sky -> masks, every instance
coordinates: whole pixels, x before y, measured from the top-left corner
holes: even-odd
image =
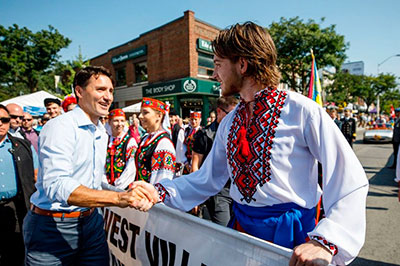
[[[16,24],[22,27],[26,27],[35,32],[44,29],[48,29],[48,25],[52,25],[62,34],[73,41],[67,48],[60,50],[61,60],[72,60],[76,58],[80,49],[84,57],[88,59],[104,53],[109,49],[136,38],[141,34],[181,17],[186,10],[191,10],[195,12],[195,17],[220,28],[224,28],[238,22],[252,21],[267,28],[272,22],[278,22],[281,17],[290,18],[297,16],[305,21],[312,19],[318,22],[325,16],[325,20],[320,27],[326,27],[335,24],[337,33],[344,36],[349,45],[346,62],[364,61],[365,75],[377,75],[377,72],[394,74],[400,79],[400,0],[337,0],[333,1],[321,0],[262,0],[258,1],[220,0],[170,0],[166,1],[156,0],[151,1],[117,0],[113,1],[99,0],[71,0],[67,1],[57,0],[0,0],[0,25],[7,27]]]

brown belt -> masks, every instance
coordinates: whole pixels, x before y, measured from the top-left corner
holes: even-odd
[[[46,210],[40,208],[34,205],[32,205],[31,210],[33,212],[40,215],[53,217],[60,218],[80,218],[88,216],[93,213],[94,209],[95,208],[91,208],[87,210],[83,211],[65,212],[61,212]]]

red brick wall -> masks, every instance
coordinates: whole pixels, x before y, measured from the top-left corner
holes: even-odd
[[[189,76],[193,77],[197,77],[198,67],[198,58],[196,48],[196,42],[198,38],[209,40],[213,40],[217,34],[218,30],[206,24],[196,20],[193,11],[185,11],[184,16],[161,27],[153,30],[121,46],[111,49],[105,54],[92,59],[91,65],[101,65],[111,70],[115,78],[115,69],[126,66],[126,73],[127,85],[130,86],[135,82],[134,71],[134,62],[140,59],[128,60],[114,65],[110,62],[112,57],[147,44],[147,62],[149,82],[150,83],[172,80]]]

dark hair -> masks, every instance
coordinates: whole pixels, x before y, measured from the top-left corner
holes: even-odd
[[[2,109],[6,111],[9,116],[9,110],[6,108],[7,107],[2,104],[0,104],[0,109]]]
[[[84,68],[77,72],[74,78],[73,84],[74,90],[78,86],[85,88],[87,85],[90,78],[94,75],[96,76],[96,77],[100,75],[104,75],[108,77],[112,80],[112,76],[110,71],[104,67],[102,66],[89,66]]]
[[[114,85],[114,81],[113,81],[111,73],[109,70],[102,66],[89,66],[82,69],[77,72],[74,78],[73,84],[75,96],[76,94],[76,87],[79,86],[83,88],[84,90],[87,85],[89,80],[94,75],[96,78],[100,75],[104,75],[108,77],[109,77],[112,82],[113,86]],[[79,101],[78,97],[75,98],[77,98],[77,102]]]
[[[235,63],[241,58],[245,59],[248,64],[247,70],[244,76],[253,77],[256,82],[261,85],[275,87],[279,85],[280,79],[280,73],[276,64],[277,56],[276,48],[272,39],[268,32],[260,26],[252,22],[246,22],[242,24],[236,24],[227,29],[221,31],[212,43],[213,50],[216,55],[222,58],[226,58]]]
[[[222,109],[225,110],[229,109],[230,106],[236,106],[239,102],[239,100],[234,96],[223,96],[219,98],[218,97],[217,103],[217,107]]]

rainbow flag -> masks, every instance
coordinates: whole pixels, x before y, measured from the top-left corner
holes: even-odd
[[[308,97],[316,102],[320,105],[322,106],[321,86],[320,80],[318,74],[317,66],[316,64],[314,55],[312,50],[311,49],[312,63],[311,72],[309,89],[308,96]]]

